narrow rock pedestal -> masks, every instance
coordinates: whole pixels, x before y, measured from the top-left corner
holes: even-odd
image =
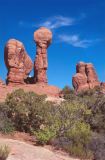
[[[47,55],[47,49],[50,44],[52,40],[52,35],[51,31],[44,27],[41,27],[41,28],[34,32],[34,39],[36,43],[36,58],[34,64],[34,79],[35,83],[41,83],[46,84],[48,83],[47,78],[47,72],[46,74],[48,66]]]

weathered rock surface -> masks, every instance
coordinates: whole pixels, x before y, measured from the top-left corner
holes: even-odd
[[[93,64],[89,63],[86,64],[86,69],[87,81],[89,85],[89,89],[90,87],[91,89],[97,86],[100,86],[100,81],[99,83],[98,77],[94,68]]]
[[[27,53],[26,52],[23,44],[19,41],[14,39],[10,39],[7,43],[5,47],[5,51],[4,55],[5,63],[7,67],[8,71],[7,78],[7,84],[15,85],[18,84],[24,84],[24,80],[25,80],[32,69],[33,65],[31,60]]]
[[[50,145],[49,148],[45,147],[38,146],[34,146],[21,141],[10,139],[8,139],[0,138],[0,145],[8,145],[10,149],[10,153],[7,159],[8,160],[78,160],[80,159],[70,157],[67,153],[64,152],[51,149]]]
[[[41,28],[34,32],[34,39],[36,43],[36,49],[37,49],[36,53],[36,57],[34,65],[34,81],[37,83],[45,83],[46,85],[47,81],[47,77],[46,72],[48,67],[47,54],[47,49],[50,44],[52,40],[52,35],[51,31],[43,27],[41,27]]]
[[[90,88],[89,87],[89,85],[87,83],[87,78],[86,74],[85,69],[86,64],[83,62],[81,62],[77,64],[76,67],[76,75],[73,76],[72,80],[73,86],[76,91],[77,92],[82,90]]]
[[[79,62],[76,66],[76,75],[73,76],[72,80],[73,86],[76,92],[81,92],[79,91],[85,90],[92,89],[97,86],[100,86],[100,81],[99,83],[98,78],[94,68],[92,64],[90,63]]]
[[[7,95],[9,93],[13,92],[13,91],[18,89],[20,88],[27,92],[30,92],[31,91],[39,95],[48,95],[46,96],[50,97],[48,96],[53,97],[59,98],[59,94],[61,91],[61,89],[55,86],[46,85],[42,84],[44,85],[37,83],[39,84],[31,84],[17,85],[12,86],[14,85],[7,85],[9,86],[4,85],[0,86],[0,93],[3,93],[1,94],[0,95],[0,102],[4,102]]]

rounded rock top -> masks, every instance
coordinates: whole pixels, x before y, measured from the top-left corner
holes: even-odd
[[[34,39],[36,43],[37,43],[43,42],[44,44],[44,42],[49,44],[50,42],[51,44],[52,38],[52,32],[48,29],[44,27],[39,28],[37,31],[34,32]]]
[[[6,42],[6,47],[11,46],[16,46],[22,48],[24,47],[23,43],[18,40],[14,39],[9,39],[7,43]]]

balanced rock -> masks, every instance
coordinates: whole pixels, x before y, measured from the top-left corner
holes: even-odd
[[[99,83],[98,78],[94,68],[92,64],[90,63],[79,62],[76,66],[76,75],[73,76],[72,80],[73,86],[76,92],[81,92],[79,91],[85,90],[92,89],[97,86],[100,86],[100,81]]]
[[[7,78],[7,84],[13,84],[13,85],[19,84],[23,84],[26,82],[24,82],[28,75],[32,69],[33,65],[31,60],[26,51],[23,44],[19,41],[14,39],[10,39],[7,43],[5,47],[5,51],[4,55],[5,63],[7,67],[8,71]]]
[[[52,32],[46,28],[45,27],[41,27],[41,28],[34,32],[34,39],[36,43],[36,58],[34,64],[34,81],[37,83],[42,83],[47,84],[47,74],[46,74],[48,66],[47,55],[47,49],[50,44],[52,40]]]

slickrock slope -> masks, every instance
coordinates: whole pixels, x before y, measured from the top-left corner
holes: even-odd
[[[1,102],[4,101],[8,93],[10,93],[15,90],[20,88],[25,89],[23,90],[27,92],[28,91],[32,91],[40,95],[45,94],[49,97],[50,95],[50,97],[54,97],[58,98],[57,97],[59,98],[59,94],[61,90],[59,88],[55,86],[46,85],[42,84],[44,85],[40,84],[42,85],[38,84],[23,84],[25,85],[11,86],[1,85],[0,88],[0,100]]]
[[[34,77],[34,81],[37,83],[47,83],[47,77],[46,72],[48,67],[47,54],[47,49],[50,44],[52,40],[52,35],[51,31],[44,27],[41,27],[41,28],[34,32],[34,39],[36,43],[36,57],[34,65],[34,70],[35,72]]]
[[[10,39],[7,43],[5,47],[4,55],[5,63],[7,67],[8,71],[7,80],[7,84],[11,85],[24,84],[24,80],[25,80],[32,69],[33,65],[31,60],[27,53],[26,53],[25,49],[23,45],[20,41],[14,39]]]
[[[76,92],[79,92],[83,90],[92,89],[97,86],[100,86],[100,82],[99,81],[93,65],[94,64],[89,63],[79,62],[76,66],[76,73],[73,77],[72,80],[73,86]]]
[[[10,139],[6,139],[0,138],[0,145],[5,145],[5,144],[9,146],[11,150],[11,152],[8,158],[6,159],[9,160],[80,160],[78,159],[72,158],[70,157],[65,153],[55,151],[51,150],[48,149],[43,147],[33,146],[29,144],[19,141]]]

